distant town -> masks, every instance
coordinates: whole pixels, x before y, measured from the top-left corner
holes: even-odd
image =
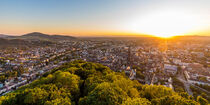
[[[99,38],[95,37],[85,38],[82,37],[76,38],[71,37],[66,39],[58,38],[52,41],[47,39],[46,36],[42,44],[33,44],[35,43],[39,43],[41,38],[46,35],[39,33],[32,33],[35,34],[40,34],[39,39],[32,38],[32,34],[29,41],[26,35],[19,40],[27,40],[26,44],[19,43],[16,45],[6,45],[6,47],[2,44],[0,47],[0,94],[3,95],[29,83],[41,77],[45,73],[65,63],[76,60],[81,60],[98,63],[102,64],[109,67],[116,72],[123,72],[132,80],[138,80],[141,84],[158,85],[163,85],[171,88],[175,91],[181,92],[184,91],[193,96],[203,95],[203,97],[209,100],[210,98],[210,60],[210,38],[206,37],[190,36],[170,38],[143,37],[131,38],[118,38],[114,37],[110,38]],[[18,37],[11,37],[7,38],[6,36],[1,39],[12,41]]]

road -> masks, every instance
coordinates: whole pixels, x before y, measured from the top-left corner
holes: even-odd
[[[193,84],[190,84],[193,86],[209,94],[210,94],[210,92],[202,88],[200,88],[200,87]]]
[[[153,85],[154,83],[155,75],[154,73],[150,84]]]
[[[185,89],[186,90],[188,94],[193,96],[193,92],[191,91],[190,86],[194,86],[194,87],[199,89],[209,94],[210,94],[210,92],[200,87],[193,84],[194,83],[187,80],[185,80],[184,75],[181,73],[178,77],[177,75],[177,79],[178,79],[182,82],[184,83]]]
[[[183,82],[185,88],[185,92],[186,90],[188,94],[193,96],[193,92],[191,91],[190,86],[191,84],[187,81],[181,78],[182,77],[177,77],[177,79],[178,79],[182,82]]]

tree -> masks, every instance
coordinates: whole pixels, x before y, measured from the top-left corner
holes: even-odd
[[[97,87],[86,96],[85,97],[80,99],[79,104],[82,105],[118,105],[120,104],[128,98],[128,96],[121,88],[112,86],[112,84],[110,83],[105,82],[100,84]]]
[[[133,98],[135,99],[128,98],[127,100],[122,103],[122,105],[151,105],[151,102],[148,100],[144,98]]]
[[[128,98],[127,100],[122,103],[122,105],[151,105],[151,102],[148,100],[144,98],[133,98],[135,99]]]
[[[66,97],[67,98],[59,98],[49,101],[47,101],[46,100],[45,105],[71,105],[70,99]]]
[[[198,95],[197,100],[201,105],[208,105],[208,101],[201,96],[199,96]]]
[[[171,89],[161,85],[145,85],[141,88],[143,89],[140,91],[140,96],[141,96],[150,100],[157,98],[160,98],[166,96],[170,96],[176,94],[176,93],[171,90]]]
[[[136,77],[141,79],[145,79],[145,76],[139,71],[136,72]]]
[[[33,88],[35,89],[31,89],[27,90],[27,89],[24,91],[26,95],[25,94],[24,100],[24,104],[44,104],[45,101],[47,101],[48,92],[43,89],[39,88]]]
[[[6,79],[5,75],[1,75],[0,78],[0,82],[3,83],[4,83],[5,79]]]
[[[196,102],[196,101],[188,99],[186,99],[182,97],[177,95],[172,95],[174,96],[167,96],[160,98],[154,99],[152,100],[152,104],[157,105],[198,105],[200,104]]]
[[[80,77],[79,77],[76,75],[72,74],[68,72],[63,72],[59,71],[57,72],[56,72],[54,76],[55,78],[54,82],[56,82],[54,83],[58,85],[57,86],[61,87],[68,88],[71,92],[78,91],[79,87],[79,83]]]

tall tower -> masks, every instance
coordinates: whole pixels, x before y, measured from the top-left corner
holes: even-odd
[[[128,66],[132,67],[130,66],[132,66],[131,55],[131,47],[129,45],[128,52],[128,56],[127,60]]]

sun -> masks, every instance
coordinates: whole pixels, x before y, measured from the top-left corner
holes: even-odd
[[[196,17],[192,15],[180,12],[174,11],[169,11],[165,10],[167,11],[155,12],[157,13],[152,13],[146,16],[140,17],[134,20],[133,21],[132,25],[130,25],[130,27],[134,32],[144,34],[151,35],[164,38],[168,38],[179,35],[184,35],[189,32],[190,32],[196,28],[199,24]]]
[[[177,36],[175,35],[167,35],[161,34],[163,35],[152,35],[154,36],[164,38],[170,38],[174,36]]]

